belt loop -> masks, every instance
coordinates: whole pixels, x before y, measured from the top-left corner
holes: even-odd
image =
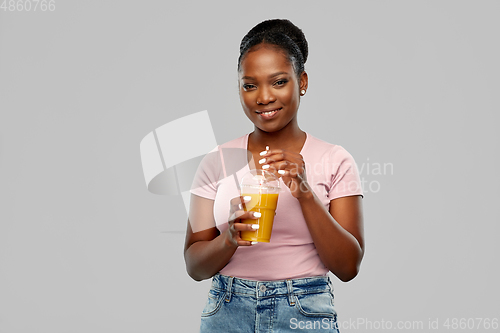
[[[330,292],[332,296],[333,299],[334,297],[334,290],[333,283],[329,275],[328,278],[328,284],[330,288]]]
[[[231,295],[232,286],[234,278],[233,276],[230,276],[228,280],[227,288],[227,292],[225,301],[230,303]]]
[[[288,298],[290,306],[294,306],[295,304],[294,298],[293,295],[293,288],[292,281],[291,279],[287,279],[286,281],[288,293]]]

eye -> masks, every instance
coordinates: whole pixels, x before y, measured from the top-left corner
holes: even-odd
[[[245,91],[251,90],[255,88],[255,85],[251,84],[243,84],[242,86]]]
[[[283,79],[279,80],[273,85],[277,86],[281,86],[285,85],[288,81],[289,80]]]

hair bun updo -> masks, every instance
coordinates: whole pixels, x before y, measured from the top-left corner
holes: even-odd
[[[300,75],[304,70],[304,65],[308,56],[308,44],[304,34],[301,29],[296,26],[290,21],[286,19],[272,19],[261,22],[251,29],[243,38],[240,45],[240,55],[238,61],[238,70],[240,70],[241,62],[249,49],[258,44],[265,43],[274,45],[282,49],[287,55],[294,68],[297,75]]]

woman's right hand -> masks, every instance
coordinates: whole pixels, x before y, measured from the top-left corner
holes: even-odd
[[[241,239],[241,231],[254,231],[258,230],[259,226],[258,224],[254,224],[240,223],[246,219],[253,219],[257,220],[260,216],[260,213],[251,211],[244,211],[242,206],[250,201],[250,197],[239,196],[230,200],[230,216],[228,220],[227,241],[233,246],[251,246],[257,242],[246,241]]]

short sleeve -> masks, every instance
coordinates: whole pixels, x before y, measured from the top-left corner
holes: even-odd
[[[219,151],[218,147],[217,147],[205,156],[201,161],[197,169],[190,191],[191,193],[208,199],[215,200],[217,189],[218,180],[220,179],[220,167]]]
[[[341,197],[356,195],[360,195],[363,196],[363,190],[361,184],[358,168],[351,154],[342,147],[337,145],[333,150],[330,156],[331,176],[330,186],[328,194],[329,201]]]

